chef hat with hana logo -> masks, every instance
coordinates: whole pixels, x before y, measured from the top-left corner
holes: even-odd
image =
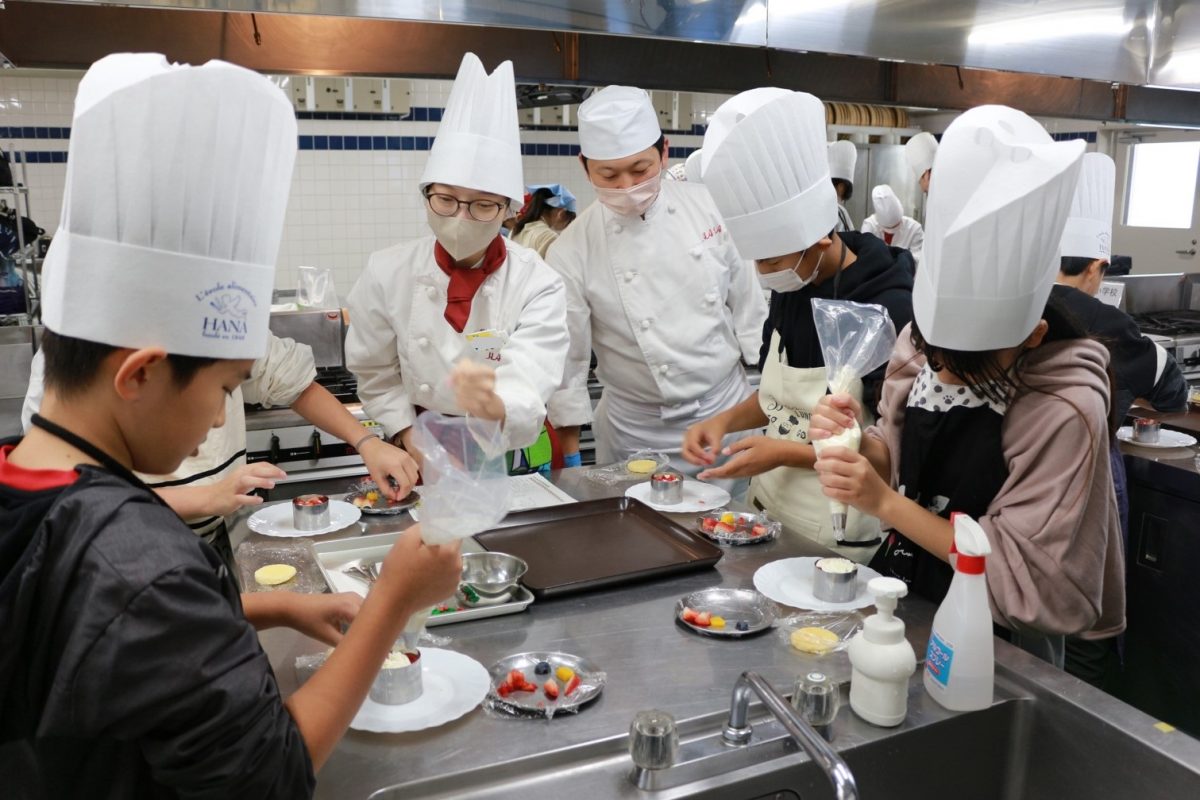
[[[980,106],[957,117],[944,134],[935,163],[938,177],[929,194],[922,265],[916,276],[913,295],[914,318],[926,342],[939,347],[965,351],[983,351],[1017,346],[1028,337],[1042,316],[1059,264],[1059,245],[1076,186],[1085,145],[1081,140],[1057,142],[1030,116],[1005,106]]]
[[[702,149],[704,181],[741,256],[751,260],[770,258],[802,251],[831,233],[837,222],[837,197],[829,176],[824,109],[820,100],[810,94],[779,89],[755,89],[735,96],[720,107],[711,120]]]
[[[162,54],[115,54],[97,61],[80,81],[74,113],[61,221],[46,258],[43,282],[43,319],[48,328],[61,335],[121,347],[162,347],[172,354],[226,359],[259,358],[266,352],[275,268],[297,146],[297,128],[291,103],[269,80],[247,69],[216,60],[199,67],[169,64]]]
[[[902,204],[889,184],[882,184],[875,187],[872,191],[872,204],[876,220],[882,228],[889,229],[895,228],[901,223],[903,216]]]
[[[839,179],[853,183],[857,157],[857,147],[851,142],[844,139],[828,143],[828,157],[830,168],[830,179]]]
[[[938,151],[938,141],[931,133],[921,132],[908,140],[905,145],[905,156],[915,178],[919,179],[926,171],[932,168]]]
[[[457,74],[420,182],[421,191],[434,182],[509,197],[518,207],[523,203],[524,189],[513,64],[505,60],[489,77],[480,59],[469,51],[464,55]]]
[[[1100,153],[1087,153],[1083,156],[1081,172],[1062,239],[1061,256],[1106,260],[1110,258],[1115,186],[1115,165],[1111,157]]]
[[[587,159],[600,160],[617,160],[634,155],[654,145],[662,135],[658,116],[646,91],[635,87],[611,85],[594,92],[579,106],[578,121],[581,154]]]

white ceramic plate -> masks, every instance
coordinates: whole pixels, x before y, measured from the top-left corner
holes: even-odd
[[[754,586],[761,594],[778,603],[795,608],[819,611],[849,611],[873,605],[874,599],[867,590],[867,584],[870,579],[880,576],[878,572],[864,565],[858,565],[857,594],[853,600],[845,603],[832,603],[818,599],[813,594],[813,582],[812,578],[816,557],[801,557],[773,561],[759,568],[753,576]]]
[[[1141,447],[1160,449],[1190,447],[1197,443],[1196,437],[1176,431],[1161,429],[1159,433],[1159,440],[1155,443],[1141,442],[1133,440],[1133,432],[1131,426],[1124,426],[1118,430],[1117,437],[1120,441],[1125,442]]]
[[[340,500],[330,500],[330,525],[320,529],[305,531],[298,530],[294,527],[291,501],[269,505],[254,513],[247,522],[248,526],[252,531],[267,536],[286,538],[322,535],[343,529],[359,520],[361,516],[360,510],[351,504]]]
[[[668,513],[701,513],[727,505],[731,499],[730,495],[724,488],[689,478],[683,482],[683,502],[673,505],[661,505],[650,500],[651,486],[649,480],[636,484],[628,488],[625,493],[628,497],[639,500],[657,511]]]
[[[421,648],[423,693],[417,700],[401,705],[386,705],[377,703],[367,697],[349,726],[357,730],[381,733],[395,733],[413,731],[439,726],[466,714],[475,708],[486,697],[491,685],[488,673],[482,664],[467,656],[453,651],[433,648]]]

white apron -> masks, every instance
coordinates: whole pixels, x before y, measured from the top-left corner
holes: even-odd
[[[828,498],[823,494],[817,473],[807,468],[779,467],[752,478],[749,500],[794,533],[816,541],[850,559],[864,564],[870,561],[880,542],[880,528],[878,520],[849,507],[845,542],[871,542],[865,546],[842,546],[834,539]],[[759,390],[759,403],[768,419],[766,435],[771,438],[808,444],[811,412],[826,393],[827,375],[825,368],[795,368],[788,366],[779,350],[779,333],[774,331],[762,372]],[[850,391],[861,402],[862,382],[857,380]]]
[[[753,392],[739,363],[726,379],[701,399],[672,406],[653,405],[627,400],[606,389],[599,402],[592,425],[595,438],[596,464],[606,464],[625,459],[642,449],[656,450],[669,455],[673,467],[686,475],[693,476],[710,467],[689,464],[681,456],[683,437],[688,427],[724,411],[746,399]],[[744,497],[749,482],[744,479],[713,479],[708,481],[729,491],[733,499],[739,500]],[[757,430],[728,434],[723,441],[725,445],[751,435],[758,435]]]

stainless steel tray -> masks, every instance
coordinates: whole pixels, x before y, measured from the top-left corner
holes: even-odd
[[[715,587],[694,592],[677,601],[674,611],[676,623],[685,630],[703,636],[722,639],[741,639],[761,634],[773,626],[778,614],[774,603],[755,590]],[[683,619],[683,612],[688,608],[720,616],[726,620],[726,627],[719,629],[692,624]],[[747,627],[745,631],[737,629],[737,622],[745,622]]]
[[[362,594],[366,587],[362,582],[344,576],[338,568],[357,559],[372,561],[381,561],[401,533],[397,532],[388,533],[322,542],[313,545],[316,561],[331,591],[351,590]],[[455,597],[448,598],[443,604],[459,610],[431,615],[426,623],[426,628],[478,619],[520,613],[534,601],[534,596],[523,586],[519,585],[510,600],[496,604],[464,607],[461,601]],[[462,542],[462,552],[479,552],[484,549],[469,538]]]

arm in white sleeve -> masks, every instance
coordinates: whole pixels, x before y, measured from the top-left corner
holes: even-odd
[[[915,260],[923,253],[923,238],[924,240],[923,227],[918,223],[914,222],[914,233],[908,249],[913,255]]]
[[[591,333],[590,308],[583,292],[581,254],[574,240],[566,241],[561,237],[548,251],[547,262],[561,277],[565,292],[566,322],[569,339],[569,344],[559,389],[552,395],[548,403],[548,413],[551,423],[557,427],[577,426],[592,423],[593,411],[587,385],[591,356]]]
[[[316,378],[315,363],[311,347],[288,338],[281,338],[270,333],[268,355],[255,361],[249,378],[242,386],[245,403],[260,404],[265,408],[291,406]]]
[[[743,361],[749,364],[758,364],[762,344],[763,328],[768,309],[763,290],[757,278],[755,263],[741,259],[731,240],[727,240],[722,249],[725,262],[729,270],[729,286],[725,302],[730,312]]]
[[[21,414],[21,422],[23,431],[27,433],[30,429],[32,415],[38,412],[44,396],[44,357],[43,352],[40,348],[34,355],[31,364],[31,372]]]
[[[565,290],[559,276],[543,268],[530,284],[537,282],[540,289],[528,299],[521,312],[516,330],[512,332],[503,348],[503,360],[496,372],[496,393],[505,405],[504,439],[507,450],[533,445],[540,434],[547,415],[547,402],[560,386],[569,345]]]
[[[415,411],[401,376],[396,337],[383,288],[372,267],[374,256],[352,290],[347,301],[350,318],[345,344],[346,367],[356,376],[358,396],[368,416],[382,426],[387,436],[391,437],[412,426],[415,420]]]

